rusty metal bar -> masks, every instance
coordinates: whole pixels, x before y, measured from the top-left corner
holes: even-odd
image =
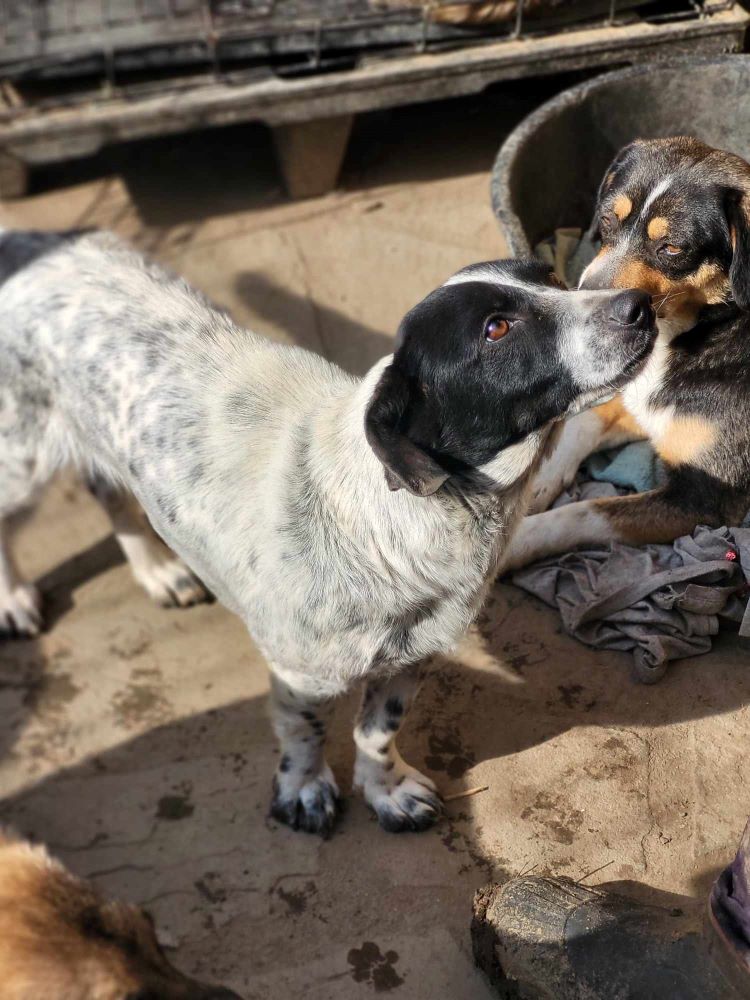
[[[314,35],[314,47],[312,57],[312,66],[317,69],[321,66],[322,60],[322,48],[323,22],[322,20],[318,20],[315,26]]]
[[[106,78],[105,87],[107,94],[111,96],[115,90],[115,76],[114,51],[109,39],[109,29],[105,14],[105,4],[109,5],[109,0],[99,0],[99,18],[101,37],[101,46]]]
[[[218,38],[213,19],[213,14],[210,0],[203,0],[201,6],[203,18],[206,25],[205,39],[208,53],[211,61],[213,75],[218,80],[221,74],[221,69],[219,61],[217,42]]]

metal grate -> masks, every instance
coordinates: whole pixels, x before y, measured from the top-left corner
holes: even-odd
[[[147,74],[181,71],[225,74],[271,66],[278,75],[292,75],[353,66],[366,53],[388,56],[409,50],[430,51],[493,40],[568,30],[582,23],[617,26],[639,19],[650,21],[701,19],[732,7],[732,0],[675,0],[657,3],[646,0],[30,0],[0,0],[0,72],[7,80],[20,81],[101,76],[111,89]]]

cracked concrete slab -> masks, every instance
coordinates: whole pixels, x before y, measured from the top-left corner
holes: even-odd
[[[16,541],[21,565],[42,583],[51,627],[38,641],[0,644],[0,789],[3,820],[51,846],[77,873],[91,876],[103,890],[149,905],[179,965],[195,975],[224,982],[247,997],[341,1000],[386,993],[404,999],[477,1000],[491,993],[472,965],[469,932],[472,894],[481,884],[531,870],[604,880],[640,880],[665,891],[701,893],[733,852],[750,808],[744,749],[750,736],[748,651],[731,635],[721,636],[711,655],[676,664],[660,685],[646,688],[631,682],[627,655],[589,650],[563,634],[555,613],[503,583],[497,584],[469,642],[428,679],[402,738],[402,752],[449,793],[486,785],[489,790],[450,802],[442,824],[423,835],[396,837],[382,833],[359,800],[350,799],[339,829],[327,843],[289,831],[266,817],[276,752],[266,714],[267,668],[237,619],[217,605],[170,611],[153,606],[133,583],[96,504],[72,479],[64,478],[50,490],[39,510],[20,527]],[[138,147],[52,176],[67,185],[0,208],[0,222],[22,226],[106,225],[116,229],[185,275],[243,322],[275,337],[316,349],[357,372],[387,351],[403,311],[448,274],[470,261],[502,255],[504,248],[489,208],[487,170],[505,124],[502,101],[377,118],[355,137],[342,191],[297,205],[282,199],[262,148],[220,185],[215,134]],[[351,781],[353,697],[339,707],[331,736],[331,763],[345,790]],[[463,142],[437,145],[455,126]]]

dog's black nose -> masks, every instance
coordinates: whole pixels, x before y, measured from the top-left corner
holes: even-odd
[[[611,302],[611,319],[622,326],[646,328],[650,326],[653,320],[653,313],[650,294],[634,288],[620,293]]]

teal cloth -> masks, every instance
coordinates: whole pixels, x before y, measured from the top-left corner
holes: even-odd
[[[638,441],[616,449],[612,449],[591,455],[584,464],[583,468],[585,477],[601,482],[608,482],[620,488],[642,492],[656,488],[663,481],[663,467],[649,441]]]

